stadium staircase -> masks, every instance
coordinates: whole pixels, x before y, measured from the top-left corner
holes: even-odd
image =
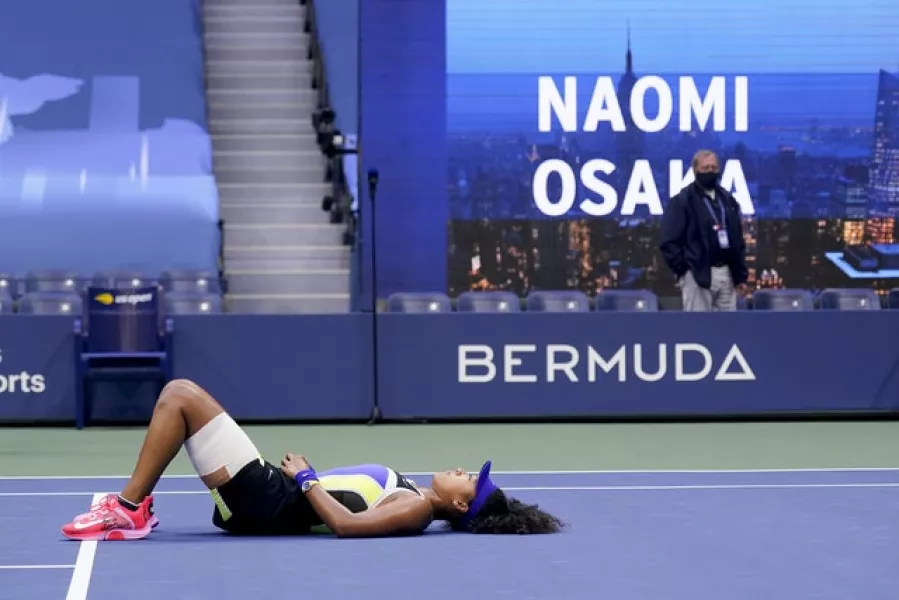
[[[294,0],[205,0],[203,11],[208,118],[213,147],[213,166],[219,189],[220,214],[224,222],[224,269],[228,282],[226,311],[245,313],[329,313],[349,311],[349,249],[342,244],[342,226],[331,224],[322,209],[322,198],[331,190],[325,181],[326,162],[317,145],[311,118],[316,108],[316,93],[311,84],[313,66],[308,56],[309,34],[304,32],[305,6]]]

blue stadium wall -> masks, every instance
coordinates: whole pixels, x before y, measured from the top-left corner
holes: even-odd
[[[209,389],[235,417],[247,420],[367,420],[378,403],[384,419],[548,418],[594,418],[747,415],[792,415],[804,413],[890,413],[899,409],[899,311],[812,311],[796,313],[743,311],[733,314],[648,313],[518,314],[381,314],[376,321],[371,315],[293,316],[210,315],[175,317],[173,339],[174,376],[191,378]],[[0,421],[74,421],[76,381],[73,318],[11,315],[0,317]],[[95,420],[145,419],[152,408],[153,386],[130,382],[96,390]]]

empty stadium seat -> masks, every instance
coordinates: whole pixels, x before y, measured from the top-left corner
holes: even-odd
[[[11,295],[4,291],[0,289],[0,314],[9,314],[13,312],[13,299]]]
[[[895,309],[899,308],[899,288],[895,288],[890,291],[887,298],[887,307],[891,309]]]
[[[595,303],[597,311],[654,312],[658,310],[658,299],[653,293],[647,290],[604,290],[596,295]]]
[[[854,288],[848,289],[831,288],[822,291],[819,295],[819,305],[821,309],[828,310],[881,310],[880,298],[873,289],[867,288]]]
[[[43,291],[27,293],[19,300],[19,312],[26,314],[41,314],[45,315],[58,314],[70,314],[74,316],[80,316],[82,312],[82,300],[78,293],[62,291]]]
[[[12,297],[16,297],[19,293],[18,287],[18,283],[14,275],[7,273],[0,273],[0,294],[5,293]]]
[[[566,290],[562,291],[541,291],[531,292],[526,299],[526,307],[528,311],[537,312],[590,312],[590,301],[588,296],[582,292],[574,290]]]
[[[92,285],[96,287],[123,289],[127,289],[157,285],[157,281],[155,277],[145,273],[136,271],[110,271],[95,274],[92,280]]]
[[[396,313],[443,313],[452,311],[451,301],[446,295],[438,292],[431,293],[427,292],[421,293],[396,293],[387,298],[387,312]]]
[[[160,275],[159,282],[166,292],[221,293],[221,287],[217,275],[207,271],[195,270],[172,270],[164,272]]]
[[[167,381],[172,379],[171,343],[170,336],[172,329],[169,320],[163,320],[159,290],[152,286],[137,288],[124,294],[133,298],[126,302],[117,301],[118,291],[112,288],[90,286],[84,295],[87,303],[84,319],[79,319],[78,358],[76,365],[76,376],[79,383],[76,387],[76,426],[79,430],[89,423],[93,414],[94,394],[97,384],[116,381],[153,382],[157,385],[153,395],[158,395]]]
[[[119,302],[113,297],[121,295],[111,288],[90,286],[84,295],[87,303],[86,317],[83,326],[85,337],[85,352],[90,353],[155,352],[159,343],[160,305],[157,294],[153,295],[153,287],[138,288],[134,291],[141,296],[134,296],[139,301],[131,302]]]
[[[115,289],[122,290],[127,290],[139,288],[144,288],[157,285],[157,282],[151,278],[138,278],[134,277],[132,278],[123,278],[115,280],[113,286]]]
[[[166,314],[173,315],[202,314],[214,314],[222,312],[222,299],[218,294],[190,292],[169,292],[164,295],[165,310]]]
[[[814,298],[812,294],[806,290],[794,289],[764,289],[756,291],[753,295],[753,306],[754,310],[787,311],[814,310]]]
[[[457,302],[457,309],[461,312],[520,312],[521,307],[519,297],[511,292],[491,291],[485,291],[483,292],[465,292],[459,295]]]
[[[25,287],[24,291],[26,294],[36,292],[60,292],[81,293],[85,283],[78,272],[52,270],[36,271],[27,274],[25,280]]]

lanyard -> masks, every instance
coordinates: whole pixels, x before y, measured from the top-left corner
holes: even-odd
[[[726,216],[724,204],[723,202],[719,202],[720,214],[720,221],[712,208],[712,207],[707,196],[704,196],[704,201],[711,216],[715,223],[715,230],[719,229],[725,226],[726,222]]]

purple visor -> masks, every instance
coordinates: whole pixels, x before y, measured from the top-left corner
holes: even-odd
[[[476,486],[475,495],[469,506],[469,510],[463,514],[461,520],[462,524],[466,525],[472,521],[483,507],[487,499],[499,487],[494,484],[490,478],[490,473],[492,461],[488,460],[481,468],[478,475]]]

